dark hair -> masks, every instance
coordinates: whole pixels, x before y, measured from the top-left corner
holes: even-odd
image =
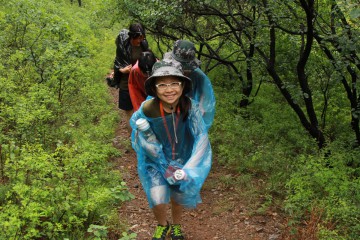
[[[189,114],[189,111],[191,107],[191,102],[190,98],[185,95],[182,95],[179,100],[179,105],[180,111],[184,114],[183,119],[184,122],[187,118]]]
[[[143,52],[148,51],[150,51],[149,46],[149,45],[146,39],[145,39],[140,42],[140,46]]]
[[[150,51],[146,51],[141,53],[141,56],[138,61],[138,65],[140,69],[143,73],[148,73],[146,74],[150,75],[153,66],[157,60],[154,54]]]
[[[129,26],[129,31],[128,36],[129,34],[130,38],[135,38],[143,35],[145,38],[145,30],[144,26],[140,23],[134,23]]]

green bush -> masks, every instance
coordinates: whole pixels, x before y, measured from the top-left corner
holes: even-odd
[[[360,165],[351,166],[352,162],[360,160],[360,152],[356,151],[342,151],[337,146],[335,151],[331,151],[332,153],[329,157],[315,156],[303,156],[298,164],[298,170],[292,174],[290,179],[287,183],[288,195],[286,202],[286,210],[295,221],[310,217],[305,213],[310,213],[315,209],[321,209],[322,213],[321,219],[319,225],[319,235],[320,239],[339,239],[340,235],[348,239],[358,239],[360,231],[360,207],[360,195],[358,190],[360,187],[359,175]],[[333,238],[329,236],[337,236]]]
[[[283,103],[283,99],[274,90],[272,85],[263,84],[261,94],[246,108],[241,109],[237,108],[238,99],[242,99],[239,88],[234,85],[230,87],[221,88],[216,86],[217,101],[215,122],[210,132],[212,147],[219,162],[239,171],[242,176],[252,176],[254,180],[260,178],[267,183],[256,191],[247,191],[244,183],[242,192],[246,191],[248,195],[255,194],[262,196],[267,196],[267,201],[259,206],[258,212],[261,212],[263,207],[273,206],[285,199],[286,204],[281,204],[291,220],[289,224],[295,229],[299,227],[303,221],[310,222],[313,215],[320,214],[320,221],[316,229],[319,239],[357,239],[360,233],[359,216],[360,196],[359,192],[360,158],[359,150],[353,149],[348,127],[344,123],[344,119],[336,123],[343,131],[333,132],[333,123],[329,121],[329,127],[325,132],[331,140],[331,134],[337,138],[328,144],[328,147],[319,153],[314,140],[310,138],[301,126],[292,120],[296,117],[288,107]]]
[[[112,29],[104,29],[100,21],[96,28],[90,19],[91,8],[75,8],[67,2],[62,1],[54,2],[25,0],[15,1],[9,0],[0,7],[1,49],[0,56],[3,60],[0,66],[0,86],[4,91],[0,92],[0,226],[0,239],[34,239],[38,238],[55,239],[84,239],[90,225],[118,227],[120,232],[126,230],[119,218],[117,223],[111,222],[115,211],[122,202],[133,199],[121,177],[121,173],[114,170],[108,160],[113,156],[121,154],[112,146],[112,141],[119,117],[110,98],[104,77],[113,59],[113,53],[103,52],[104,43],[114,46],[113,39],[106,39]]]

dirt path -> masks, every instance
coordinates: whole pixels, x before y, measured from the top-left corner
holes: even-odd
[[[214,159],[211,171],[202,189],[201,194],[203,201],[196,210],[186,210],[184,216],[183,230],[188,240],[211,240],[215,239],[228,240],[280,240],[285,225],[281,224],[285,221],[276,212],[268,211],[260,215],[254,215],[248,207],[251,203],[248,199],[244,200],[236,187],[225,183],[219,179],[230,179],[236,175],[229,170],[217,163],[216,159]],[[137,175],[136,162],[137,164],[136,155],[131,146],[125,126],[125,122],[121,119],[114,142],[115,146],[123,152],[122,157],[116,159],[117,165],[124,173],[124,178],[131,192],[136,197],[133,201],[125,203],[120,210],[121,219],[126,218],[132,231],[137,233],[138,240],[147,240],[151,238],[156,222],[151,211],[148,207],[147,201]],[[117,90],[111,88],[111,92],[114,97],[114,102],[117,102]]]

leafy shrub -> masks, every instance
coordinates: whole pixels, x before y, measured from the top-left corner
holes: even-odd
[[[0,10],[0,27],[2,34],[0,41],[2,62],[0,66],[0,86],[4,91],[0,92],[0,226],[0,239],[34,239],[38,238],[51,239],[84,239],[90,225],[105,226],[112,218],[120,203],[133,199],[121,177],[121,173],[112,169],[112,165],[107,161],[110,157],[121,154],[112,146],[113,131],[118,122],[118,115],[107,91],[103,77],[113,59],[107,58],[108,53],[101,53],[105,29],[90,27],[87,12],[91,9],[73,8],[62,1],[54,2],[24,0],[16,1],[10,0],[3,4]],[[119,224],[123,219],[118,219],[118,225],[111,223],[112,227],[117,227],[123,231],[127,230]]]
[[[219,161],[230,164],[241,172],[249,172],[253,174],[264,175],[269,175],[269,173],[284,173],[284,169],[291,170],[296,160],[297,153],[302,152],[307,152],[311,153],[316,151],[316,146],[314,147],[311,139],[305,135],[302,129],[292,122],[292,115],[290,109],[286,109],[280,104],[270,102],[265,99],[258,97],[249,107],[242,109],[238,109],[235,104],[236,100],[242,97],[234,87],[234,90],[223,91],[217,88],[217,98],[216,115],[215,122],[210,134],[213,148],[219,157]],[[288,114],[274,115],[273,112],[287,111]],[[271,87],[264,91],[271,91]],[[282,180],[286,179],[286,175],[284,175]]]
[[[319,225],[319,239],[338,239],[342,236],[348,239],[358,239],[360,228],[359,220],[360,212],[359,203],[360,205],[360,195],[358,190],[360,186],[358,175],[360,165],[354,166],[348,165],[355,160],[360,159],[360,154],[357,150],[347,151],[340,151],[337,147],[337,151],[333,151],[331,155],[325,158],[320,156],[302,156],[298,166],[298,171],[293,173],[290,179],[287,183],[287,187],[289,192],[286,204],[286,209],[296,222],[309,217],[306,213],[310,213],[315,209],[323,209],[323,213]]]

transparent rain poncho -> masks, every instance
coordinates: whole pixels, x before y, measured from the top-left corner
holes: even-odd
[[[211,126],[213,122],[215,113],[215,105],[216,103],[212,85],[209,78],[207,76],[200,68],[196,68],[196,69],[192,71],[188,77],[192,80],[192,91],[189,93],[187,95],[194,100],[199,103],[199,107],[207,129],[208,130]]]
[[[165,115],[166,124],[169,131],[166,131],[163,118],[147,118],[143,112],[144,101],[139,110],[134,113],[130,121],[132,129],[132,146],[137,154],[139,177],[147,197],[150,209],[159,204],[168,203],[171,197],[178,203],[187,208],[195,208],[198,203],[201,203],[200,190],[210,170],[212,162],[212,153],[207,131],[197,104],[192,100],[192,106],[189,112],[188,118],[184,121],[182,119],[182,114],[178,115],[174,114]],[[149,122],[151,127],[157,138],[158,142],[150,143],[146,141],[141,131],[138,131],[135,122],[140,118],[145,118]],[[170,184],[166,179],[166,171],[170,165],[182,168],[185,173],[185,179],[177,181],[174,185]],[[173,147],[169,140],[169,133],[173,141],[175,139],[174,128],[174,123],[176,126],[176,136],[178,143]],[[178,119],[175,124],[174,116]]]
[[[207,129],[208,131],[213,123],[215,112],[215,108],[216,102],[214,93],[212,85],[210,80],[206,74],[198,67],[191,71],[191,73],[187,76],[191,79],[192,85],[192,90],[186,95],[196,101],[199,105],[200,111]],[[170,52],[164,54],[163,61],[173,65],[178,68],[182,68],[181,63],[173,59]]]

